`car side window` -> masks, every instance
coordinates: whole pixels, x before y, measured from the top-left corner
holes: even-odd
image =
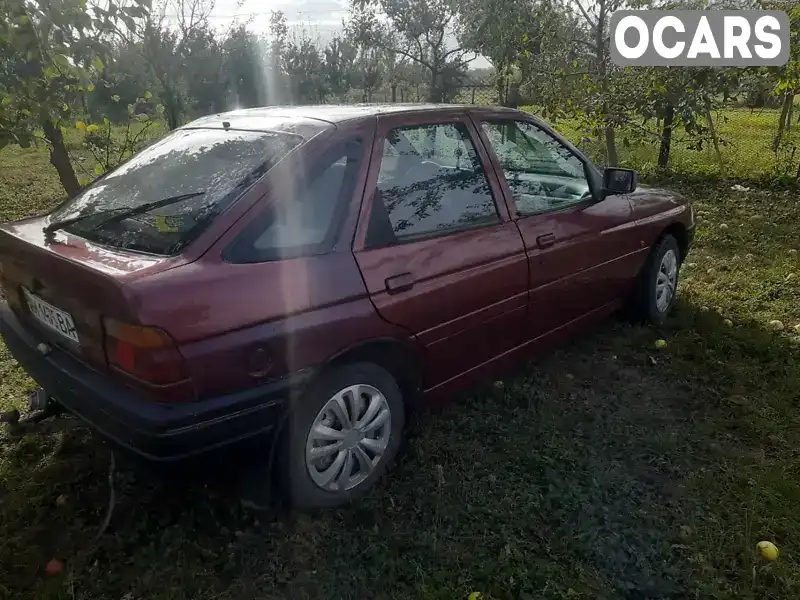
[[[558,140],[532,123],[525,121],[488,121],[481,124],[494,150],[514,198],[517,214],[523,216],[561,209],[585,200],[590,193],[583,162]]]
[[[300,177],[295,180],[296,187],[293,197],[276,199],[257,218],[253,220],[225,253],[225,259],[234,262],[257,262],[318,253],[337,229],[342,211],[353,196],[356,177],[363,153],[363,145],[359,139],[336,146]]]
[[[467,128],[462,123],[402,127],[391,130],[385,137],[377,185],[372,200],[372,207],[366,242],[368,247],[382,246],[499,222],[499,214],[484,170]]]

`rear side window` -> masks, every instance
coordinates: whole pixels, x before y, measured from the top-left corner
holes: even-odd
[[[378,181],[372,200],[372,207],[366,242],[368,247],[383,246],[495,223],[500,220],[489,183],[468,131],[463,124],[439,124],[398,128],[389,132],[384,142]]]
[[[193,240],[246,189],[301,142],[301,137],[288,133],[211,129],[188,129],[176,131],[133,157],[121,166],[97,180],[72,201],[68,202],[50,216],[55,221],[86,216],[66,228],[70,232],[112,246],[158,254],[175,254]],[[109,216],[122,216],[125,212],[149,203],[185,195],[192,196],[127,218],[105,222]]]
[[[237,263],[267,261],[319,253],[329,249],[337,233],[341,219],[354,194],[356,178],[362,161],[363,146],[360,140],[352,140],[336,146],[328,152],[302,175],[294,179],[294,190],[290,197],[271,199],[269,206],[252,221],[224,253],[225,260]]]

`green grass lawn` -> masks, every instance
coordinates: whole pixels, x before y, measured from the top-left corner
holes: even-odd
[[[800,160],[800,136],[796,127],[785,136],[782,150],[776,154],[770,148],[777,129],[778,109],[748,109],[742,108],[719,111],[713,114],[720,142],[722,165],[718,162],[712,143],[706,139],[701,150],[690,148],[691,138],[680,129],[675,130],[670,157],[670,171],[679,176],[728,178],[769,182],[781,178],[795,178]],[[654,121],[646,125],[649,133],[642,133],[642,129],[633,125],[624,127],[617,131],[617,143],[621,164],[636,169],[645,177],[657,174],[658,140]],[[577,120],[562,120],[555,123],[555,127],[599,162],[603,162],[604,146],[593,139],[587,146],[580,143],[583,137],[592,137],[590,132],[582,130]],[[531,112],[537,111],[531,106]]]
[[[107,509],[109,451],[84,431],[0,440],[0,598],[85,599],[337,598],[457,599],[477,590],[494,599],[644,598],[788,599],[800,597],[800,414],[800,331],[800,253],[800,194],[757,189],[741,192],[721,183],[684,187],[701,217],[695,247],[683,269],[677,313],[660,329],[612,322],[462,397],[438,414],[423,415],[412,425],[409,446],[388,479],[363,501],[349,508],[310,516],[288,514],[256,515],[240,509],[225,488],[175,484],[121,467],[116,475],[116,506],[106,534],[94,541]],[[8,148],[0,152],[0,219],[15,218],[50,206],[61,197],[57,181],[44,152]],[[5,406],[20,405],[32,383],[0,346],[0,397]],[[766,563],[756,555],[755,544],[766,538],[782,548],[778,562]],[[43,568],[53,556],[64,560],[64,573],[48,578]],[[656,339],[666,339],[666,349],[654,349]]]

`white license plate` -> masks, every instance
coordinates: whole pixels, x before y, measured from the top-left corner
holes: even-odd
[[[75,327],[73,318],[70,314],[55,307],[23,288],[24,294],[29,308],[32,315],[45,326],[55,331],[74,342],[79,343],[79,338]]]

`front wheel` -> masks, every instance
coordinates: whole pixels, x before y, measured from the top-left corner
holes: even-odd
[[[281,483],[282,491],[291,505],[303,509],[334,507],[345,504],[367,492],[386,470],[399,449],[404,425],[404,408],[400,390],[392,375],[373,363],[354,363],[335,368],[321,377],[293,407],[288,419],[288,427],[278,459],[283,476]]]
[[[637,320],[648,321],[654,324],[660,324],[664,322],[675,302],[680,264],[680,250],[676,239],[671,235],[665,235],[655,246],[640,274],[631,308],[634,316]]]

